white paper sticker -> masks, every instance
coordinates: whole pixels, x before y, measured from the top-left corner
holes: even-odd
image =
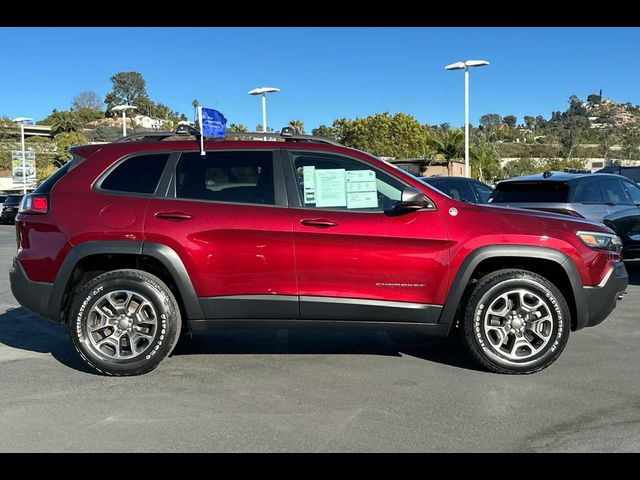
[[[346,172],[347,206],[348,209],[363,208],[378,208],[377,185],[375,173],[373,170],[361,170],[359,171],[350,171]]]
[[[303,180],[304,202],[306,204],[313,204],[316,202],[315,195],[316,194],[315,187],[315,166],[303,166]]]
[[[347,204],[345,178],[345,169],[323,169],[321,170],[315,170],[315,197],[316,207],[345,207]]]

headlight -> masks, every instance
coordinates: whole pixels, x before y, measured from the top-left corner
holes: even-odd
[[[593,248],[597,248],[615,251],[622,243],[619,237],[614,234],[599,232],[581,231],[577,231],[576,234],[586,245]]]

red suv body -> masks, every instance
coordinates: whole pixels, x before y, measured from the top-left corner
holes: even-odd
[[[549,365],[563,349],[569,331],[597,324],[609,314],[628,283],[615,234],[604,225],[560,215],[462,203],[452,199],[405,172],[366,153],[310,139],[298,140],[284,141],[205,141],[206,156],[201,155],[196,141],[127,142],[75,147],[73,159],[24,200],[16,221],[18,252],[10,272],[12,291],[19,302],[32,312],[70,326],[72,339],[84,359],[103,373],[122,375],[149,372],[173,347],[181,331],[235,326],[352,326],[411,328],[442,337],[461,327],[469,351],[489,369],[506,373],[529,373]]]

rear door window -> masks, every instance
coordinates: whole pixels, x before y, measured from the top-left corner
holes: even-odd
[[[604,204],[619,205],[629,205],[631,204],[625,193],[621,181],[614,179],[606,179],[600,181],[599,184]]]
[[[207,152],[204,158],[197,152],[182,154],[178,163],[176,173],[176,197],[189,199],[210,201],[270,205],[275,205],[275,197],[273,159],[273,154],[269,151],[221,151],[217,152]]]
[[[598,180],[594,179],[586,181],[580,181],[575,184],[571,201],[572,203],[593,204],[603,204],[602,195],[598,184]]]
[[[169,156],[168,152],[167,153],[155,154],[139,155],[125,159],[112,171],[107,176],[100,184],[100,189],[117,192],[122,192],[142,194],[154,194]]]
[[[568,184],[564,182],[552,181],[530,182],[516,182],[499,183],[489,199],[489,203],[567,203],[569,194],[569,188]]]

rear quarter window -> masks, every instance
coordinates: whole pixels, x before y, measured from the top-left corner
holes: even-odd
[[[117,165],[101,182],[99,186],[101,190],[139,194],[154,194],[167,161],[169,157],[169,153],[163,153],[161,154],[153,154],[137,155],[126,159]]]
[[[497,185],[489,200],[489,203],[567,203],[569,194],[569,187],[567,183],[563,182],[557,182],[545,181],[543,182],[510,182]]]

